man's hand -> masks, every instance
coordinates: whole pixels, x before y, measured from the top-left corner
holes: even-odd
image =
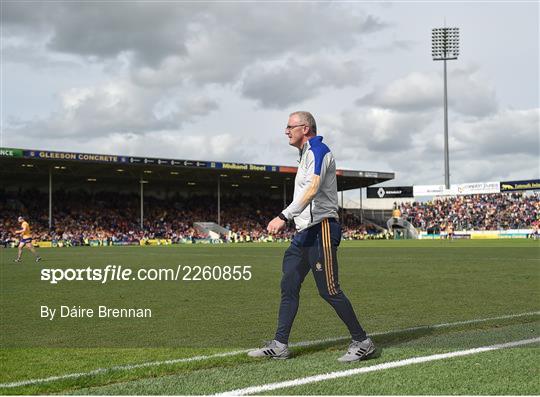
[[[268,224],[267,229],[268,232],[273,234],[276,233],[285,228],[286,224],[287,223],[278,217],[276,217]]]

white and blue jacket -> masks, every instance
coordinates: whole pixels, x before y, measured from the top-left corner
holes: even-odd
[[[326,218],[333,218],[338,219],[338,204],[336,170],[335,160],[329,148],[322,142],[323,138],[319,135],[309,139],[300,150],[300,159],[297,173],[295,179],[295,185],[293,201],[282,213],[289,220],[294,219],[297,231],[301,231],[320,222]]]

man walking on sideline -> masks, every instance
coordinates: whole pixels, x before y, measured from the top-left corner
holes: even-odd
[[[289,139],[289,144],[299,149],[300,158],[295,183],[293,202],[268,224],[267,229],[270,233],[276,233],[285,227],[287,222],[294,219],[297,231],[284,256],[283,262],[281,286],[281,299],[277,330],[274,339],[264,347],[247,353],[252,357],[270,357],[284,359],[289,357],[288,341],[293,322],[298,310],[300,288],[307,274],[311,270],[321,297],[330,304],[347,327],[352,337],[352,341],[346,353],[338,361],[347,362],[356,361],[364,358],[375,352],[375,346],[359,323],[350,301],[340,288],[338,279],[337,249],[341,240],[341,228],[338,222],[338,209],[336,167],[334,158],[328,147],[322,142],[323,138],[318,136],[315,119],[309,112],[295,112],[290,115],[285,132]]]

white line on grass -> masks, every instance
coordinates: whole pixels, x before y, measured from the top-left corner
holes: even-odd
[[[273,383],[232,390],[227,392],[215,394],[217,396],[227,396],[229,395],[240,396],[253,394],[313,383],[361,374],[416,364],[445,359],[470,355],[496,350],[530,344],[540,342],[540,338],[529,339],[500,344],[493,345],[470,349],[426,356],[417,357],[384,363],[376,365],[322,374],[280,382]]]
[[[203,355],[191,357],[149,362],[134,364],[119,365],[106,368],[100,368],[85,372],[80,372],[42,378],[24,380],[6,383],[0,383],[0,388],[12,388],[56,381],[97,375],[109,372],[130,370],[134,369],[166,365],[205,360],[238,355],[246,353],[253,349],[246,349],[208,355]],[[370,336],[380,336],[413,331],[429,329],[450,327],[460,325],[477,323],[535,315],[539,315],[540,311],[531,312],[493,317],[480,319],[476,319],[425,326],[420,326],[385,332],[370,333]],[[350,339],[350,336],[343,337],[327,338],[318,340],[290,343],[289,347],[313,346],[320,345],[331,342]]]
[[[73,373],[62,375],[36,379],[32,379],[0,384],[0,388],[10,388],[50,382],[58,380],[62,380],[96,375],[109,372],[142,368],[195,361],[199,361],[216,358],[238,355],[249,351],[252,349],[248,349],[244,350],[240,350],[214,354],[210,355],[205,355],[183,358],[134,364],[120,365],[107,368],[100,368],[86,372]]]

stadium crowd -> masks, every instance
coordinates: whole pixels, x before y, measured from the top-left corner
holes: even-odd
[[[4,242],[17,227],[15,214],[24,214],[31,222],[35,239],[43,241],[63,241],[73,245],[83,245],[92,240],[129,244],[151,239],[168,239],[175,243],[207,238],[208,236],[194,226],[194,222],[217,222],[217,211],[215,198],[197,196],[190,198],[173,197],[168,199],[160,199],[151,196],[145,197],[144,210],[144,227],[140,228],[140,202],[137,194],[121,194],[114,192],[101,192],[93,194],[82,191],[59,191],[54,193],[53,218],[53,228],[49,231],[48,224],[47,195],[38,191],[27,191],[14,194],[4,194],[0,206],[0,217],[4,226],[1,237]],[[222,202],[221,211],[221,224],[231,231],[230,236],[221,236],[225,240],[243,241],[258,240],[268,236],[264,232],[267,221],[274,213],[273,207],[276,203],[266,201],[266,205],[262,205],[262,197],[248,200],[237,197],[233,203]],[[290,227],[275,238],[282,239],[289,238],[294,232]],[[234,204],[241,202],[242,206]]]
[[[138,194],[123,194],[115,192],[58,191],[54,193],[52,230],[48,229],[48,195],[35,189],[16,192],[0,192],[0,218],[3,226],[0,230],[0,240],[5,244],[13,238],[13,231],[19,228],[16,217],[21,214],[30,220],[34,237],[38,241],[49,241],[66,245],[89,245],[91,241],[108,244],[143,244],[149,240],[167,240],[173,243],[186,243],[211,239],[215,242],[283,241],[291,239],[294,233],[293,224],[277,235],[269,235],[266,231],[266,224],[282,209],[283,201],[266,197],[244,197],[224,198],[221,203],[221,225],[231,232],[212,236],[196,226],[195,222],[217,222],[217,205],[215,197],[204,196],[182,197],[177,195],[167,198],[145,197],[144,228],[139,227],[140,203]],[[533,228],[540,217],[540,195],[525,195],[515,193],[450,197],[426,202],[401,203],[402,217],[410,221],[414,227],[424,231],[434,228],[442,229],[451,222],[455,230],[491,230]],[[359,215],[345,212],[342,220],[343,238],[350,240],[391,237],[384,229],[374,224],[363,222]]]
[[[451,223],[454,230],[474,230],[478,231],[487,230],[527,229],[535,227],[540,218],[540,194],[526,195],[522,193],[502,193],[500,194],[490,194],[459,196],[435,199],[431,201],[424,202],[402,203],[400,207],[403,218],[408,220],[415,227],[425,231],[432,228],[438,228],[442,229]]]
[[[140,203],[138,194],[122,194],[115,192],[101,192],[93,194],[83,191],[59,191],[54,193],[53,208],[53,228],[48,230],[48,195],[35,189],[22,192],[0,194],[0,218],[4,227],[0,231],[0,240],[7,243],[13,236],[13,231],[19,228],[16,219],[20,213],[30,220],[34,237],[38,241],[52,241],[67,245],[89,245],[91,241],[98,241],[107,244],[138,244],[150,240],[168,240],[172,243],[182,243],[207,240],[211,238],[208,233],[195,226],[196,222],[217,222],[217,206],[215,197],[203,196],[185,197],[173,196],[166,199],[149,196],[144,199],[144,227],[140,228]],[[221,200],[221,225],[230,231],[212,239],[224,242],[282,241],[291,239],[295,230],[291,223],[285,230],[276,235],[269,235],[266,230],[266,225],[282,208],[282,200],[272,200],[267,197],[249,197],[238,196]],[[380,232],[372,225],[359,225],[354,219],[344,226],[344,237],[348,239],[358,239],[376,235]]]

